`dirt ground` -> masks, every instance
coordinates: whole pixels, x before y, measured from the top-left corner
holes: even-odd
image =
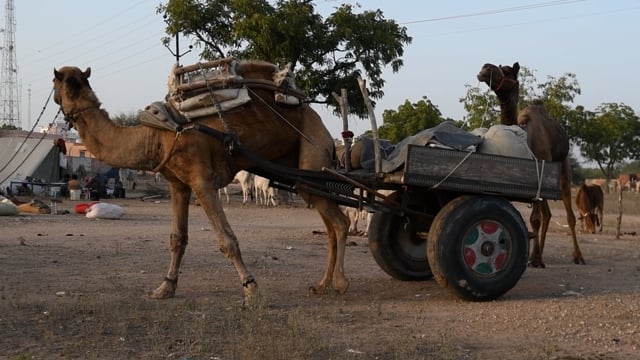
[[[191,205],[190,243],[186,253],[176,298],[165,300],[147,300],[146,293],[160,284],[168,265],[169,202],[166,198],[105,200],[125,207],[126,215],[120,220],[94,220],[72,213],[77,201],[64,201],[57,210],[70,210],[71,214],[0,217],[0,359],[82,358],[87,359],[484,359],[627,359],[640,357],[640,236],[640,213],[624,214],[622,224],[625,234],[618,240],[614,235],[617,207],[612,196],[606,195],[604,233],[578,235],[586,266],[571,264],[571,247],[560,202],[553,204],[554,215],[544,255],[547,269],[528,269],[515,287],[495,302],[472,302],[460,300],[432,281],[405,282],[392,279],[378,267],[370,253],[365,236],[350,236],[346,256],[346,272],[352,283],[346,295],[311,295],[307,288],[319,280],[325,267],[326,237],[313,232],[324,229],[317,213],[299,201],[276,208],[263,208],[250,203],[242,207],[238,189],[231,188],[231,203],[224,208],[240,242],[244,260],[258,281],[263,297],[263,305],[255,309],[241,309],[242,295],[240,280],[224,256],[218,251],[211,227],[198,205]],[[640,201],[632,193],[623,199],[628,205]],[[528,208],[520,203],[518,207],[527,220]]]

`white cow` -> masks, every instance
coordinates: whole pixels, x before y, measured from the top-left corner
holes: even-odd
[[[119,178],[122,183],[124,188],[127,190],[131,190],[135,189],[135,181],[136,171],[131,169],[121,168],[119,170]]]
[[[278,203],[276,202],[275,189],[269,186],[269,179],[256,175],[254,175],[254,187],[256,200],[256,204],[260,205],[269,206],[269,203],[273,204],[273,206],[278,206]]]
[[[230,202],[230,198],[228,192],[228,188],[229,187],[225,186],[219,189],[218,190],[218,195],[221,200],[223,195],[226,196],[226,203],[229,204]]]
[[[245,170],[241,170],[235,175],[234,180],[237,180],[241,187],[243,196],[243,200],[242,204],[245,205],[250,196],[253,200],[253,195],[252,191],[254,186],[254,175]]]
[[[370,223],[372,217],[374,213],[366,210],[365,209],[359,210],[356,208],[351,207],[341,206],[341,210],[348,216],[350,221],[349,234],[352,235],[360,235],[367,236]],[[382,195],[386,196],[390,196],[393,192],[393,190],[384,190],[380,189],[376,191]],[[359,222],[364,223],[362,232],[358,230],[358,224]],[[357,187],[354,191],[355,194],[359,194],[361,190]],[[366,191],[365,194],[366,197]]]
[[[347,215],[350,221],[349,232],[350,235],[362,235],[366,236],[368,234],[368,230],[370,215],[371,214],[364,209],[360,210],[354,207],[341,206],[341,210]],[[358,230],[358,223],[364,224],[364,229],[361,231]]]

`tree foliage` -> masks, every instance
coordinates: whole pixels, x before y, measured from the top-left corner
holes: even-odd
[[[578,106],[568,117],[568,123],[574,134],[573,140],[580,148],[581,155],[590,160],[594,161],[607,179],[611,179],[617,167],[621,166],[626,160],[640,157],[640,120],[632,108],[624,104],[614,103],[604,103],[593,112],[585,110],[582,106]]]
[[[171,0],[157,7],[157,12],[163,14],[167,25],[165,43],[178,33],[194,37],[202,59],[211,60],[231,56],[242,59],[259,59],[282,65],[289,63],[296,74],[296,85],[309,95],[310,101],[329,104],[339,114],[338,104],[331,94],[345,88],[349,94],[349,112],[362,117],[366,115],[366,109],[356,79],[360,76],[367,79],[369,95],[374,102],[384,95],[382,90],[385,83],[382,74],[384,68],[390,66],[393,72],[397,72],[403,65],[404,46],[412,42],[405,29],[392,20],[385,19],[381,10],[368,10],[356,13],[354,6],[347,4],[340,5],[333,14],[324,19],[317,13],[311,0],[279,0],[274,3],[264,0]]]
[[[138,114],[134,113],[120,113],[112,117],[112,121],[118,125],[123,126],[132,126],[139,125],[140,123]]]
[[[6,124],[7,123],[0,125],[0,130],[18,130],[19,128],[14,125]]]
[[[422,130],[436,126],[444,120],[438,108],[424,95],[421,100],[416,103],[411,103],[407,100],[395,110],[385,110],[382,115],[383,119],[383,125],[379,127],[379,134],[380,138],[384,138],[396,143],[409,136],[417,133]]]

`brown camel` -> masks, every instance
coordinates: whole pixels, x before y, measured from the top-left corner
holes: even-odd
[[[151,298],[158,299],[174,297],[177,286],[180,266],[188,241],[188,214],[190,197],[194,193],[214,228],[220,250],[235,267],[244,289],[245,302],[250,302],[257,294],[257,283],[243,262],[237,239],[225,215],[217,190],[231,182],[237,171],[255,166],[246,154],[250,152],[278,164],[306,170],[317,170],[332,164],[334,149],[333,139],[318,115],[307,104],[293,105],[282,105],[274,100],[274,91],[264,86],[249,87],[252,100],[241,107],[224,113],[202,117],[197,123],[231,136],[248,152],[240,153],[226,141],[211,136],[192,128],[177,132],[142,125],[122,127],[112,122],[89,84],[90,68],[83,71],[76,67],[63,67],[54,71],[54,99],[88,148],[98,158],[113,167],[159,171],[169,183],[172,209],[172,230],[170,236],[170,261],[166,276],[160,286],[148,294]],[[326,270],[320,282],[310,289],[315,293],[322,293],[332,286],[337,293],[344,293],[350,285],[344,274],[344,254],[349,222],[335,201],[306,193],[299,194],[318,211],[326,227],[328,236],[328,253]],[[241,62],[235,70],[238,75],[253,76],[271,80],[276,66],[262,62]]]
[[[496,66],[492,64],[485,64],[477,76],[478,80],[484,82],[494,91],[500,102],[501,110],[500,120],[502,124],[509,125],[517,124],[523,127],[527,134],[527,142],[529,147],[538,160],[561,162],[561,168],[560,185],[573,245],[573,263],[578,264],[585,264],[577,240],[575,228],[576,219],[572,209],[571,198],[571,170],[569,160],[569,137],[559,123],[552,119],[541,103],[537,102],[525,108],[518,115],[519,83],[517,77],[520,68],[517,62],[510,66]],[[542,257],[546,236],[550,221],[551,213],[546,198],[539,201],[534,201],[530,221],[532,227],[534,231],[533,248],[530,257],[530,265],[534,267],[545,267]]]

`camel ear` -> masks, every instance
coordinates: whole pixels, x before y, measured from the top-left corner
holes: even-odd
[[[91,72],[91,68],[89,67],[87,67],[85,71],[83,73],[84,78],[87,79],[90,77]]]
[[[54,68],[54,76],[58,81],[62,81],[63,77],[63,75],[55,69],[55,66]]]
[[[520,67],[518,62],[515,62],[512,67],[512,68],[514,72],[515,75],[516,73],[516,76],[519,71]]]

